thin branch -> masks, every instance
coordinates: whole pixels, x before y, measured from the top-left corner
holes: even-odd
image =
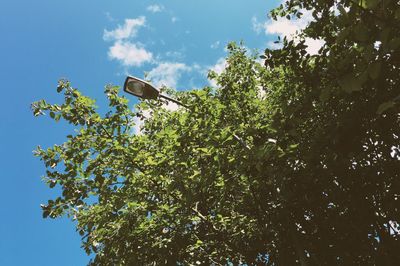
[[[103,130],[111,140],[113,140],[113,136],[109,133],[103,125],[103,124],[100,123],[100,125]]]
[[[192,207],[191,206],[191,210],[195,212],[199,218],[208,223],[212,226],[213,230],[219,233],[220,233],[220,230],[217,228],[215,226],[212,222],[207,219],[207,217],[206,217],[199,211],[197,209],[198,201],[196,204],[196,208]]]

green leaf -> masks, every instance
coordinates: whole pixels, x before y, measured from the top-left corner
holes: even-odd
[[[339,32],[339,33],[336,38],[337,42],[339,42],[339,43],[343,41],[348,37],[351,32],[351,28],[349,27],[346,28]]]
[[[391,50],[397,50],[400,46],[400,38],[398,37],[393,39],[388,43],[388,48]]]
[[[362,7],[366,8],[367,9],[376,9],[374,8],[378,6],[378,4],[382,2],[382,0],[364,0],[360,1],[362,2]]]
[[[375,80],[376,79],[378,78],[381,71],[381,62],[377,62],[379,61],[371,63],[368,67],[368,70],[367,70],[370,77]]]
[[[389,27],[387,27],[383,29],[379,34],[379,40],[384,44],[386,44],[388,41],[388,39],[392,31],[393,30]]]
[[[387,101],[389,102],[385,102],[381,104],[380,104],[376,112],[377,114],[381,114],[385,112],[387,110],[395,106],[395,102],[391,101]]]
[[[396,19],[400,19],[400,8],[397,8],[396,12],[395,10],[395,17]]]
[[[49,184],[50,189],[51,188],[54,188],[57,183],[56,181],[52,180],[51,180]]]
[[[341,14],[342,15],[347,15],[347,12],[343,6],[344,5],[338,4],[337,7],[339,11]]]
[[[194,246],[196,248],[198,248],[202,246],[203,245],[203,241],[199,240],[197,240]]]
[[[297,148],[299,144],[291,144],[290,146],[289,144],[289,149],[292,150]]]
[[[59,113],[55,115],[54,119],[55,121],[59,121],[61,117],[61,114]]]
[[[50,214],[51,213],[47,210],[45,210],[44,212],[43,210],[42,216],[43,218],[47,218]]]
[[[330,96],[331,92],[330,88],[325,88],[321,91],[320,96],[319,98],[321,102],[324,102],[328,100]]]
[[[341,79],[339,80],[339,84],[343,90],[344,90],[349,93],[356,91],[360,91],[362,88],[362,84],[361,80],[356,77],[353,73],[346,75]]]
[[[368,28],[363,24],[365,23],[359,23],[354,27],[353,32],[356,39],[357,40],[363,42],[367,41],[370,36]]]
[[[206,154],[210,154],[210,153],[209,149],[204,147],[201,147],[196,149],[201,152]]]

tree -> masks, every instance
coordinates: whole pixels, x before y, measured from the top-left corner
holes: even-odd
[[[51,187],[60,186],[62,195],[42,206],[44,217],[56,218],[65,214],[75,220],[86,252],[95,254],[92,264],[146,265],[151,264],[193,265],[198,264],[299,265],[395,265],[400,258],[397,251],[400,247],[399,223],[400,168],[399,117],[400,9],[398,2],[390,1],[289,1],[270,13],[272,17],[287,16],[290,20],[309,9],[315,20],[294,40],[282,39],[282,49],[264,51],[265,67],[240,46],[230,43],[226,69],[222,74],[210,73],[209,77],[215,79],[220,87],[180,92],[168,91],[191,108],[172,111],[163,108],[164,101],[142,101],[132,112],[126,98],[118,95],[118,87],[107,86],[105,90],[111,109],[104,117],[97,112],[94,101],[72,88],[68,81],[61,80],[57,90],[64,93],[65,102],[60,105],[39,101],[31,105],[35,116],[46,112],[57,121],[62,118],[77,127],[76,134],[67,136],[67,142],[46,149],[38,148],[35,153],[44,161],[47,168],[45,180]],[[324,39],[325,44],[315,56],[306,53],[306,38]],[[133,134],[138,119],[144,122],[141,134]],[[240,136],[250,148],[245,148],[233,138],[233,134]]]

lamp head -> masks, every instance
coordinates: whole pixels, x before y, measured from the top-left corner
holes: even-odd
[[[159,94],[159,91],[153,86],[149,83],[136,77],[128,76],[125,81],[124,86],[124,91],[137,97],[144,99],[157,99]]]

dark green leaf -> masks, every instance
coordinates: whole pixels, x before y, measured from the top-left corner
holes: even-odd
[[[370,64],[368,68],[368,72],[369,76],[373,79],[377,79],[379,77],[381,69],[381,62],[374,62]]]
[[[385,102],[381,104],[380,104],[376,112],[377,114],[381,114],[388,110],[389,109],[395,106],[395,103],[392,101],[387,101],[389,102]]]

